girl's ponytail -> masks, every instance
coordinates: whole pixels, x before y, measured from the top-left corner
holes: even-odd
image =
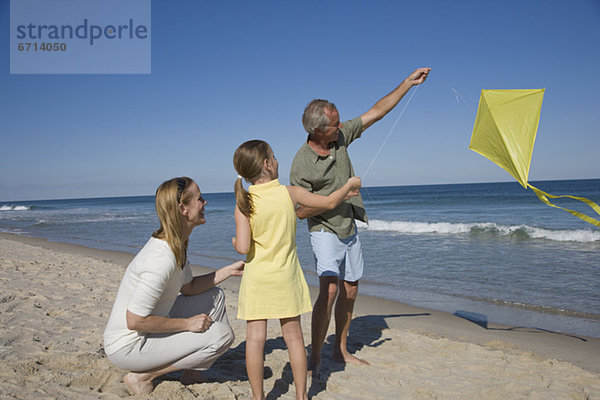
[[[243,186],[242,181],[243,177],[238,177],[234,185],[234,189],[236,200],[238,207],[244,216],[249,217],[252,213],[252,204],[250,194]]]
[[[235,183],[234,187],[237,205],[240,210],[245,216],[250,217],[252,213],[252,199],[250,193],[244,189],[242,182],[242,178],[252,183],[259,179],[262,173],[262,168],[265,160],[269,159],[270,155],[269,152],[271,148],[265,141],[259,140],[250,140],[240,145],[236,150],[233,157],[233,163],[235,168],[239,175]]]

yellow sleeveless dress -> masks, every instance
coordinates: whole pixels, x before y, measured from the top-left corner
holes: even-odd
[[[308,288],[298,260],[295,240],[296,230],[296,215],[288,190],[277,179],[263,184],[249,186],[254,211],[250,218],[252,236],[240,287],[238,310],[238,319],[249,320],[293,317],[312,310]]]

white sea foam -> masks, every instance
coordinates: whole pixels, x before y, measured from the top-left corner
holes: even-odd
[[[147,219],[143,216],[134,216],[112,215],[104,215],[106,216],[101,216],[94,218],[88,218],[76,219],[72,222],[77,224],[86,223],[102,223],[111,222],[130,221],[134,221],[143,220]]]
[[[359,229],[370,231],[380,231],[393,232],[407,234],[446,234],[450,235],[457,234],[482,233],[496,234],[500,236],[504,236],[519,235],[520,238],[527,239],[541,239],[564,242],[568,241],[577,242],[593,242],[600,241],[600,231],[588,230],[554,230],[523,225],[501,225],[494,223],[450,223],[442,222],[434,223],[403,221],[393,221],[371,220],[368,225],[361,222],[357,221]]]
[[[31,206],[15,205],[3,205],[1,206],[0,207],[0,211],[26,211],[31,209]]]

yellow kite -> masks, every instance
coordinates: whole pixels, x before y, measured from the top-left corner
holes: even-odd
[[[562,209],[600,228],[600,221],[579,212],[554,205],[547,198],[570,198],[584,202],[600,215],[600,207],[595,203],[585,198],[567,195],[555,196],[544,192],[534,187],[528,183],[528,176],[532,153],[539,122],[544,89],[532,90],[482,90],[477,114],[469,148],[489,159],[507,171],[525,188],[531,188],[540,200],[550,206]]]

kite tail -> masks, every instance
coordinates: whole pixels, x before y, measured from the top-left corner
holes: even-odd
[[[528,187],[532,189],[540,200],[549,206],[561,209],[568,212],[577,217],[587,222],[596,226],[600,227],[600,221],[596,219],[584,214],[577,211],[561,207],[551,203],[547,198],[569,198],[577,200],[583,202],[592,208],[596,213],[600,215],[600,206],[592,201],[586,198],[568,195],[563,195],[557,196],[549,194],[535,187],[528,183]]]

